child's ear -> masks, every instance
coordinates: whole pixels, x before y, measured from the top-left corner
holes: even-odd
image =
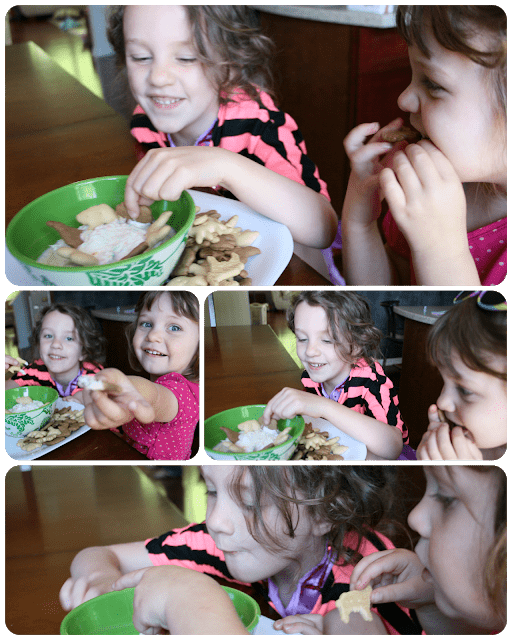
[[[331,530],[332,524],[324,520],[316,519],[313,522],[313,534],[318,537],[323,537]]]

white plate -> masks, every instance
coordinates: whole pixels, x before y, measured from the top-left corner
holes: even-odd
[[[289,229],[284,225],[274,221],[258,213],[247,206],[235,200],[193,190],[188,190],[194,201],[204,212],[215,208],[221,215],[221,219],[226,221],[234,215],[238,215],[238,221],[237,226],[245,230],[258,231],[260,235],[252,245],[261,250],[261,254],[249,258],[245,265],[254,286],[270,286],[274,284],[291,260],[293,253],[293,240]],[[18,286],[41,286],[40,282],[29,274],[24,267],[9,251],[5,244],[5,261],[6,275],[9,281]]]
[[[197,206],[200,206],[202,211],[214,209],[220,213],[222,221],[226,221],[234,215],[238,216],[237,226],[244,230],[258,231],[260,235],[252,245],[261,250],[261,254],[249,258],[246,267],[253,284],[259,286],[269,286],[274,284],[291,260],[293,253],[293,240],[290,232],[287,227],[264,216],[238,201],[193,190],[188,190]]]
[[[12,458],[19,461],[28,461],[33,460],[46,454],[51,451],[60,447],[80,436],[90,430],[90,426],[84,425],[74,432],[64,440],[54,445],[48,444],[44,444],[42,448],[27,452],[16,445],[20,438],[11,437],[6,435],[5,437],[7,454]],[[73,410],[80,410],[84,408],[82,404],[76,402],[63,400],[59,398],[56,404],[56,410],[67,406]]]
[[[367,452],[367,448],[365,444],[355,439],[343,432],[327,421],[321,418],[312,418],[308,416],[303,416],[306,423],[312,423],[312,428],[317,428],[321,431],[325,431],[329,433],[329,437],[332,438],[338,436],[339,438],[338,444],[349,447],[347,451],[342,454],[345,461],[362,461],[366,459]]]

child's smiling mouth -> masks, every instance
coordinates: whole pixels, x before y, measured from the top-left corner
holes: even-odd
[[[166,354],[163,353],[155,350],[149,349],[143,349],[144,353],[150,356],[155,357],[166,357]]]

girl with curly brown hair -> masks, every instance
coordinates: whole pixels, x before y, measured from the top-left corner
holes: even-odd
[[[71,576],[62,587],[60,595],[62,606],[68,610],[100,593],[136,585],[134,623],[139,631],[165,628],[177,633],[220,633],[204,625],[209,616],[219,614],[214,607],[197,616],[196,595],[207,593],[211,602],[219,588],[210,576],[227,580],[234,586],[251,586],[281,617],[275,626],[293,633],[297,625],[322,632],[324,616],[336,608],[335,602],[348,588],[354,565],[367,554],[393,548],[392,541],[381,532],[392,527],[391,513],[396,518],[396,468],[369,466],[301,466],[245,466],[223,465],[201,467],[208,495],[205,523],[190,525],[141,542],[85,549],[76,556],[71,565]],[[402,633],[418,633],[420,629],[403,609],[395,604],[376,612],[371,625],[354,616],[346,627],[346,633]],[[162,599],[169,605],[188,591],[191,583],[195,585],[190,604],[167,618]],[[226,633],[244,633],[235,627]],[[230,612],[228,602],[222,611]]]
[[[375,605],[393,601],[414,609],[427,634],[497,634],[506,626],[507,590],[506,585],[507,493],[505,473],[498,466],[438,466],[424,467],[427,480],[425,495],[409,516],[409,524],[420,536],[414,552],[402,549],[380,552],[367,556],[358,563],[351,576],[351,589],[364,589],[370,582],[373,587],[371,602]]]
[[[414,455],[408,444],[408,432],[400,416],[397,391],[375,358],[380,340],[380,333],[373,323],[369,305],[362,295],[352,292],[326,291],[306,291],[297,296],[288,312],[289,327],[295,333],[297,354],[305,369],[301,379],[305,391],[285,387],[269,401],[263,415],[264,424],[269,424],[271,419],[291,418],[302,414],[314,418],[323,418],[345,433],[366,445],[368,459],[397,459],[400,455],[407,459]]]
[[[115,8],[110,20],[109,35],[121,65],[125,67],[131,91],[137,103],[131,126],[132,133],[139,143],[144,156],[129,177],[126,188],[125,202],[130,215],[136,218],[140,205],[159,200],[177,200],[184,188],[209,187],[229,192],[241,201],[264,215],[288,226],[294,238],[305,245],[323,248],[331,243],[335,233],[336,216],[330,204],[326,186],[319,176],[317,168],[308,157],[304,141],[296,123],[276,106],[272,97],[269,65],[273,44],[260,30],[255,12],[246,6],[181,6],[173,5],[143,6],[130,5]]]
[[[54,387],[61,397],[79,402],[83,402],[83,393],[76,383],[81,375],[94,374],[103,368],[102,364],[105,360],[105,349],[106,341],[98,324],[86,310],[71,303],[53,303],[43,309],[35,327],[33,339],[37,358],[14,375],[6,384],[6,388],[14,388],[18,386],[37,385]]]

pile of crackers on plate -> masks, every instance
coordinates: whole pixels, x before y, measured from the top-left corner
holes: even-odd
[[[295,460],[344,460],[342,454],[350,448],[346,446],[338,444],[339,437],[330,438],[328,432],[322,431],[318,428],[313,428],[311,423],[306,423],[304,431],[298,442],[298,445],[292,459]]]
[[[72,409],[67,407],[55,410],[53,416],[43,429],[35,430],[31,432],[17,442],[17,446],[21,448],[26,452],[30,452],[41,448],[45,445],[52,445],[60,443],[85,424],[83,416],[84,409]]]
[[[252,284],[252,280],[244,266],[250,257],[261,253],[260,249],[251,245],[259,235],[259,231],[244,230],[236,226],[239,216],[235,215],[225,222],[221,220],[221,214],[214,210],[201,213],[196,206],[196,216],[188,237],[184,251],[178,264],[171,275],[171,280],[166,284],[174,286],[186,286],[190,285],[199,286],[247,286]]]

